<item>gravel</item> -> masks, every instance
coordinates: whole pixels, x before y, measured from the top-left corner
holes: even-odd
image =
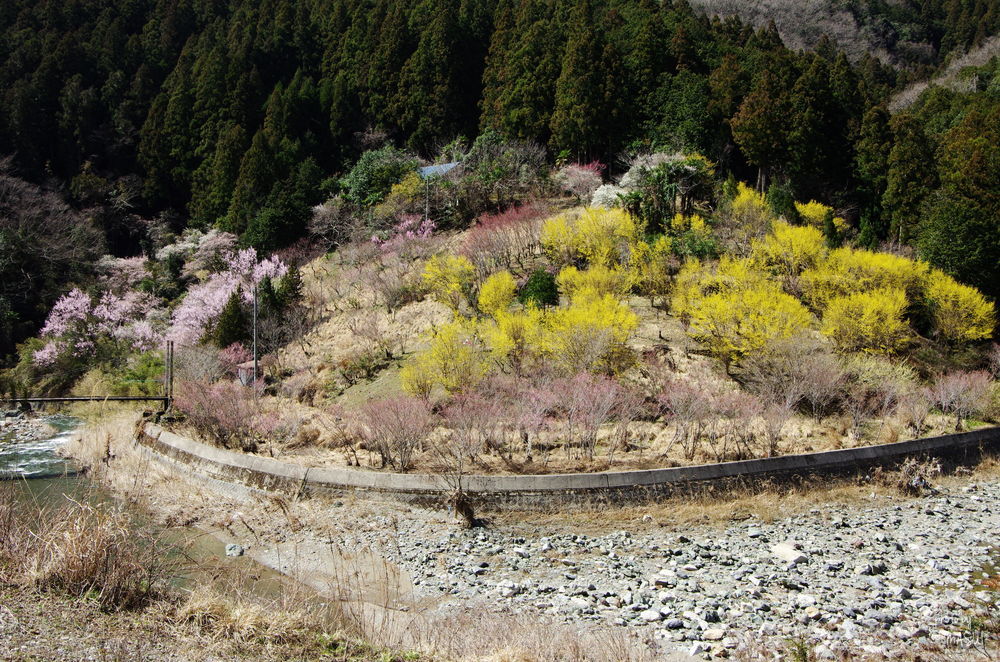
[[[641,629],[669,651],[684,651],[706,659],[748,642],[807,640],[818,657],[861,650],[877,655],[932,644],[944,646],[972,645],[964,628],[969,609],[990,594],[974,591],[983,566],[996,558],[997,531],[1000,526],[1000,482],[988,481],[930,493],[910,500],[872,499],[870,507],[836,506],[769,523],[751,519],[724,527],[685,528],[683,535],[666,527],[653,529],[647,524],[602,535],[546,534],[486,528],[459,530],[416,517],[392,520],[396,533],[390,545],[384,545],[385,532],[356,533],[351,541],[355,546],[375,548],[410,573],[418,592],[459,608],[537,614],[569,623],[605,624]]]

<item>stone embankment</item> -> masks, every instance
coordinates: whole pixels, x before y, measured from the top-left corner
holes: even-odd
[[[992,427],[973,431],[874,446],[692,466],[633,471],[537,475],[463,475],[460,483],[467,498],[479,508],[524,510],[579,505],[618,505],[646,502],[705,486],[720,487],[735,482],[826,473],[852,473],[874,466],[896,464],[908,458],[935,457],[968,461],[1000,446],[1000,428]],[[140,428],[136,441],[158,459],[178,464],[207,480],[260,492],[277,492],[292,496],[357,496],[388,499],[424,505],[438,505],[455,490],[455,479],[442,475],[399,474],[338,468],[315,468],[218,448],[178,435],[148,423]]]

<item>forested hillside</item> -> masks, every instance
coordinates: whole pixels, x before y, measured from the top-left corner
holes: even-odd
[[[544,146],[548,163],[602,161],[606,176],[620,173],[628,157],[661,149],[703,154],[716,165],[715,173],[752,182],[792,199],[824,201],[848,221],[864,246],[890,241],[916,244],[932,261],[996,296],[996,213],[1000,207],[997,140],[982,138],[1000,130],[994,87],[984,84],[947,102],[932,99],[909,114],[890,117],[884,105],[897,85],[941,61],[946,53],[982,42],[1000,23],[997,0],[928,0],[918,3],[849,3],[848,9],[887,30],[887,48],[901,41],[925,44],[920,58],[898,52],[902,72],[866,54],[852,62],[830,40],[820,39],[810,52],[789,51],[774,27],[754,29],[734,18],[709,18],[685,4],[642,0],[421,0],[302,0],[104,0],[92,2],[11,0],[0,8],[0,153],[14,156],[4,175],[60,192],[83,224],[96,228],[108,252],[119,257],[151,253],[162,233],[215,226],[264,251],[278,248],[304,235],[312,207],[342,190],[341,176],[368,149],[391,143],[425,159],[448,158],[447,143],[495,130],[500,137]],[[45,287],[24,298],[0,292],[0,356],[44,317],[59,290]],[[13,288],[34,287],[24,280],[25,263],[5,248],[25,239],[16,225],[0,227],[2,280]],[[973,251],[951,239],[984,239]]]

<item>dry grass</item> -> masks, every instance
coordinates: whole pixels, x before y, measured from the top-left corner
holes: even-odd
[[[166,561],[157,537],[134,528],[131,517],[119,503],[86,503],[65,497],[65,501],[52,507],[34,506],[16,498],[13,486],[6,485],[0,499],[0,576],[6,581],[43,590],[58,590],[73,595],[95,598],[104,610],[113,611],[144,606],[163,592],[175,569]]]
[[[569,511],[537,512],[508,512],[497,516],[497,522],[534,525],[550,530],[569,530],[576,533],[620,529],[627,521],[632,527],[659,526],[683,527],[701,525],[723,528],[733,521],[756,520],[770,522],[833,506],[869,506],[875,501],[915,497],[912,485],[914,476],[921,475],[933,485],[948,487],[965,484],[972,480],[990,480],[1000,478],[1000,459],[989,455],[972,468],[957,467],[945,472],[938,462],[907,461],[894,470],[874,470],[868,474],[850,477],[810,477],[794,481],[760,481],[680,494],[661,502],[614,509],[601,505]]]
[[[537,617],[519,616],[474,615],[464,614],[449,614],[434,621],[428,621],[423,628],[423,649],[432,651],[437,659],[460,662],[473,661],[504,662],[651,662],[662,657],[653,648],[633,634],[621,629],[575,627],[541,620]]]

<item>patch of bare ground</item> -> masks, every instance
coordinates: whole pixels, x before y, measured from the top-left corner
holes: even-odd
[[[836,478],[814,476],[784,481],[761,481],[716,488],[694,488],[663,502],[611,509],[599,505],[549,512],[509,512],[497,515],[497,522],[515,526],[528,526],[555,532],[604,532],[619,529],[625,521],[632,530],[666,527],[673,530],[694,526],[706,526],[720,529],[735,521],[753,520],[771,522],[836,506],[868,507],[915,498],[920,493],[912,488],[915,479],[922,478],[943,487],[957,487],[972,481],[1000,479],[1000,459],[988,455],[972,468],[962,466],[944,469],[935,461],[908,462],[891,471],[876,469],[863,475]]]

